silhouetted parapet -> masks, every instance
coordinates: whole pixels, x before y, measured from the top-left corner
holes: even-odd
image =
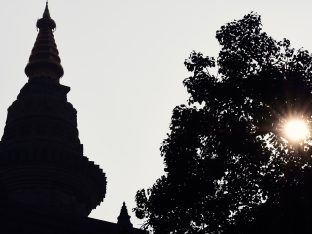
[[[120,232],[119,226],[115,223],[95,219],[91,218],[74,216],[66,215],[67,216],[48,214],[41,214],[41,212],[34,212],[26,207],[21,206],[19,212],[13,212],[16,210],[8,210],[7,214],[1,220],[1,234],[46,234],[44,233],[53,234],[121,234],[149,234],[142,230],[134,228],[128,231],[124,232]]]
[[[39,32],[27,65],[25,68],[25,74],[30,78],[43,77],[47,77],[58,83],[60,78],[62,77],[64,73],[58,53],[57,47],[54,39],[53,30],[55,29],[56,25],[53,19],[51,19],[47,3],[44,13],[42,18],[37,21],[37,27],[39,30]]]
[[[117,225],[118,225],[124,229],[132,229],[133,226],[130,220],[130,216],[128,214],[127,208],[125,203],[124,201],[121,209],[120,214],[117,219],[118,219]]]

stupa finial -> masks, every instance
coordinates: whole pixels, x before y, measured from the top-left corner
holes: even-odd
[[[46,4],[45,9],[43,14],[43,18],[46,18],[51,19],[48,6],[48,0],[46,2]]]

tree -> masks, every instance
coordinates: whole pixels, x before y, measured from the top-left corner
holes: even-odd
[[[137,206],[134,210],[137,217],[146,219],[144,227],[152,229],[156,233],[299,233],[307,233],[312,230],[311,219],[312,198],[311,142],[310,138],[293,143],[283,135],[283,126],[290,117],[301,119],[309,125],[312,121],[312,109],[311,105],[312,95],[312,56],[304,49],[294,50],[288,40],[277,41],[263,32],[260,16],[254,13],[250,13],[240,20],[231,22],[221,27],[216,36],[222,48],[217,59],[193,51],[185,62],[185,66],[192,75],[183,81],[190,95],[187,105],[181,105],[174,108],[170,128],[170,133],[161,146],[161,155],[164,159],[165,173],[150,189],[138,191],[136,195]],[[212,73],[217,62],[217,74]]]

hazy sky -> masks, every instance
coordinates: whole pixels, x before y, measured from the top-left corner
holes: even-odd
[[[224,24],[235,19],[239,19],[251,11],[258,12],[262,17],[264,31],[276,39],[289,38],[296,48],[303,47],[312,51],[312,1],[252,0],[153,0],[92,0],[88,1],[76,0],[49,0],[50,14],[57,24],[55,36],[65,74],[60,83],[71,87],[68,99],[78,111],[78,125],[81,141],[84,145],[85,155],[100,165],[107,175],[107,193],[103,203],[91,213],[91,217],[116,222],[123,200],[127,203],[129,212],[135,206],[134,197],[137,189],[150,187],[158,177],[163,174],[163,166],[159,151],[160,144],[168,132],[172,110],[175,106],[185,102],[188,96],[181,82],[188,75],[183,63],[193,49],[210,56],[217,56],[219,47],[214,33]],[[0,0],[0,26],[1,30],[0,49],[0,136],[2,133],[6,118],[6,110],[16,98],[21,88],[27,81],[24,69],[37,35],[35,26],[36,20],[42,16],[45,4],[45,0]],[[130,212],[134,225],[138,227],[141,221],[136,219],[134,214]]]

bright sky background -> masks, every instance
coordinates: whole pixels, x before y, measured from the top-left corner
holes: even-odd
[[[214,34],[222,25],[235,19],[239,19],[251,11],[258,12],[262,17],[264,30],[276,39],[289,38],[296,48],[303,47],[312,51],[312,1],[254,0],[140,0],[50,0],[49,5],[51,15],[57,25],[55,36],[65,74],[60,83],[71,87],[68,99],[78,111],[78,125],[81,141],[84,145],[85,155],[98,164],[106,173],[108,181],[106,197],[101,205],[91,213],[91,217],[116,222],[123,201],[126,201],[129,212],[135,206],[134,197],[137,190],[150,187],[163,172],[163,165],[159,150],[162,141],[168,132],[172,110],[175,106],[186,102],[188,95],[181,82],[188,76],[183,63],[193,49],[210,56],[217,56],[219,48]],[[21,88],[27,81],[24,69],[37,35],[35,26],[36,20],[42,16],[45,4],[45,0],[10,1],[0,0],[0,26],[1,30],[0,47],[0,135],[2,135],[6,117],[6,110],[16,98]],[[132,222],[137,228],[142,221],[136,219],[134,214],[130,212]]]

